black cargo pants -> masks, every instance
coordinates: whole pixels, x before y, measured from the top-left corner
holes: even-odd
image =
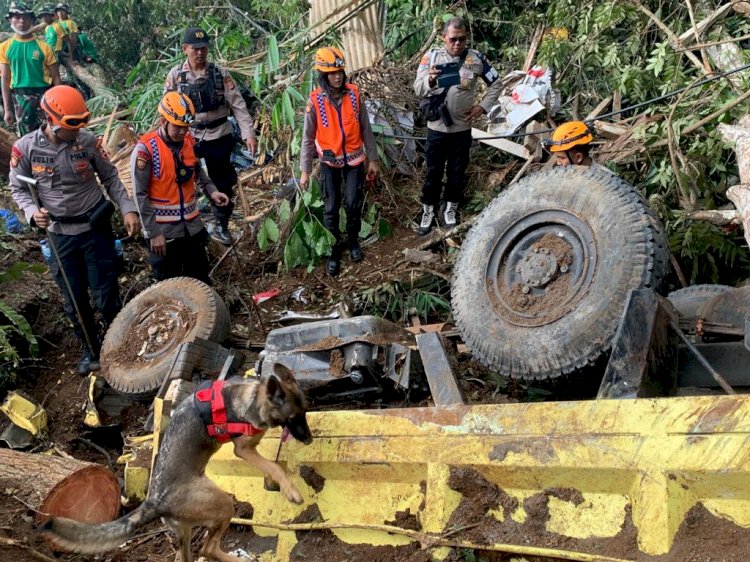
[[[334,235],[338,249],[340,249],[343,241],[339,225],[339,212],[342,202],[346,213],[346,230],[349,248],[354,248],[358,243],[358,238],[361,225],[361,216],[363,199],[364,163],[353,167],[346,165],[342,168],[335,168],[322,164],[320,168],[320,176],[321,192],[324,202],[324,226]]]
[[[448,133],[428,129],[427,139],[425,151],[427,169],[420,202],[427,205],[438,206],[441,202],[441,194],[443,201],[457,203],[461,203],[467,182],[466,170],[469,163],[469,157],[472,138],[470,130]],[[446,180],[443,194],[443,181],[444,175]]]
[[[91,351],[98,358],[101,343],[91,303],[91,297],[103,318],[106,330],[122,307],[117,280],[118,261],[114,245],[114,235],[111,230],[90,230],[80,234],[70,235],[47,233],[55,246],[72,292],[68,291],[65,281],[53,254],[50,263],[50,269],[64,297],[64,309],[67,316],[73,324],[77,337],[88,347],[85,337],[74,308],[74,299],[81,314],[85,327],[94,347]]]
[[[237,179],[237,174],[230,160],[234,145],[234,139],[230,133],[217,139],[197,142],[194,147],[197,158],[203,158],[206,164],[208,175],[219,191],[229,196],[229,204],[223,207],[219,207],[212,203],[213,213],[218,223],[226,229],[234,207],[232,200]]]

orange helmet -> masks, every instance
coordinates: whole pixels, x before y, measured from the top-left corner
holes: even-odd
[[[345,61],[343,52],[335,47],[324,47],[316,51],[314,58],[314,68],[319,71],[325,73],[337,72],[345,69]]]
[[[91,112],[87,108],[85,101],[81,93],[73,87],[65,85],[59,85],[51,88],[45,92],[40,103],[41,108],[51,120],[55,126],[71,130],[77,130],[86,126],[91,116]]]
[[[158,109],[159,114],[168,122],[178,126],[187,127],[192,123],[195,117],[195,111],[194,104],[186,94],[175,92],[177,91],[169,91],[161,99]]]
[[[591,131],[585,123],[581,121],[571,121],[562,124],[556,128],[552,134],[552,138],[546,143],[549,148],[550,152],[564,152],[576,146],[587,145],[593,141],[593,136]]]

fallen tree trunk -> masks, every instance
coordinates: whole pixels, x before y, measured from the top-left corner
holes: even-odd
[[[113,96],[112,91],[108,86],[106,80],[106,73],[102,67],[96,63],[88,63],[84,65],[77,62],[64,61],[63,63],[66,69],[79,81],[86,85],[91,92],[91,97],[102,96]]]
[[[724,139],[730,142],[734,142],[741,184],[730,187],[727,191],[727,196],[737,209],[744,227],[744,233],[747,244],[750,248],[750,116],[745,116],[735,125],[720,124],[718,128]]]
[[[76,460],[76,459],[26,453],[0,448],[0,486],[6,490],[14,490],[13,495],[35,511],[35,517],[39,523],[51,516],[62,516],[86,523],[100,523],[113,520],[118,515],[120,506],[120,489],[116,478],[112,472],[100,465]]]
[[[9,172],[9,164],[12,146],[18,138],[15,134],[0,127],[0,174],[7,177]]]

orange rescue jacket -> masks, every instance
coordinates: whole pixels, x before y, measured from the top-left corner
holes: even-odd
[[[365,160],[364,142],[362,138],[359,120],[360,116],[360,94],[357,86],[346,83],[340,107],[336,106],[319,86],[310,95],[311,104],[315,111],[317,119],[317,127],[315,143],[320,161],[332,167],[341,168],[345,165],[356,166]],[[324,151],[329,151],[334,154],[325,155]]]
[[[152,174],[149,186],[149,199],[155,215],[155,222],[160,223],[168,223],[192,220],[199,215],[196,196],[194,177],[179,185],[177,181],[177,166],[171,149],[156,130],[146,134],[141,139],[151,156],[152,168]],[[197,163],[197,158],[194,152],[194,139],[189,132],[185,137],[178,155],[185,169],[194,170]]]

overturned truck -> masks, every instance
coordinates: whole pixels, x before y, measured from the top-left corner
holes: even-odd
[[[745,560],[750,527],[750,398],[736,389],[750,386],[750,294],[747,289],[709,288],[678,291],[667,299],[659,294],[669,270],[669,250],[661,224],[632,186],[605,172],[585,169],[559,169],[526,177],[487,206],[464,243],[453,274],[453,312],[463,339],[476,357],[497,372],[521,381],[552,381],[566,401],[470,406],[443,398],[422,356],[435,407],[313,412],[307,416],[315,438],[310,446],[264,438],[259,448],[266,457],[279,459],[305,497],[300,507],[264,487],[263,476],[233,455],[232,446],[225,446],[209,461],[209,478],[250,506],[235,522],[253,528],[247,548],[264,560],[438,560],[466,548],[553,559],[597,561],[650,560]],[[365,368],[380,363],[380,379],[404,382],[396,361],[370,354],[367,338],[357,333],[344,343],[355,346],[341,356],[341,378],[366,379]],[[295,341],[304,353],[330,353],[335,344],[309,342],[315,334],[336,335],[324,324],[277,335],[263,359],[296,364]],[[158,401],[156,435],[167,421],[174,397],[167,393]],[[410,346],[400,342],[394,359]],[[311,378],[323,376],[316,367]]]

